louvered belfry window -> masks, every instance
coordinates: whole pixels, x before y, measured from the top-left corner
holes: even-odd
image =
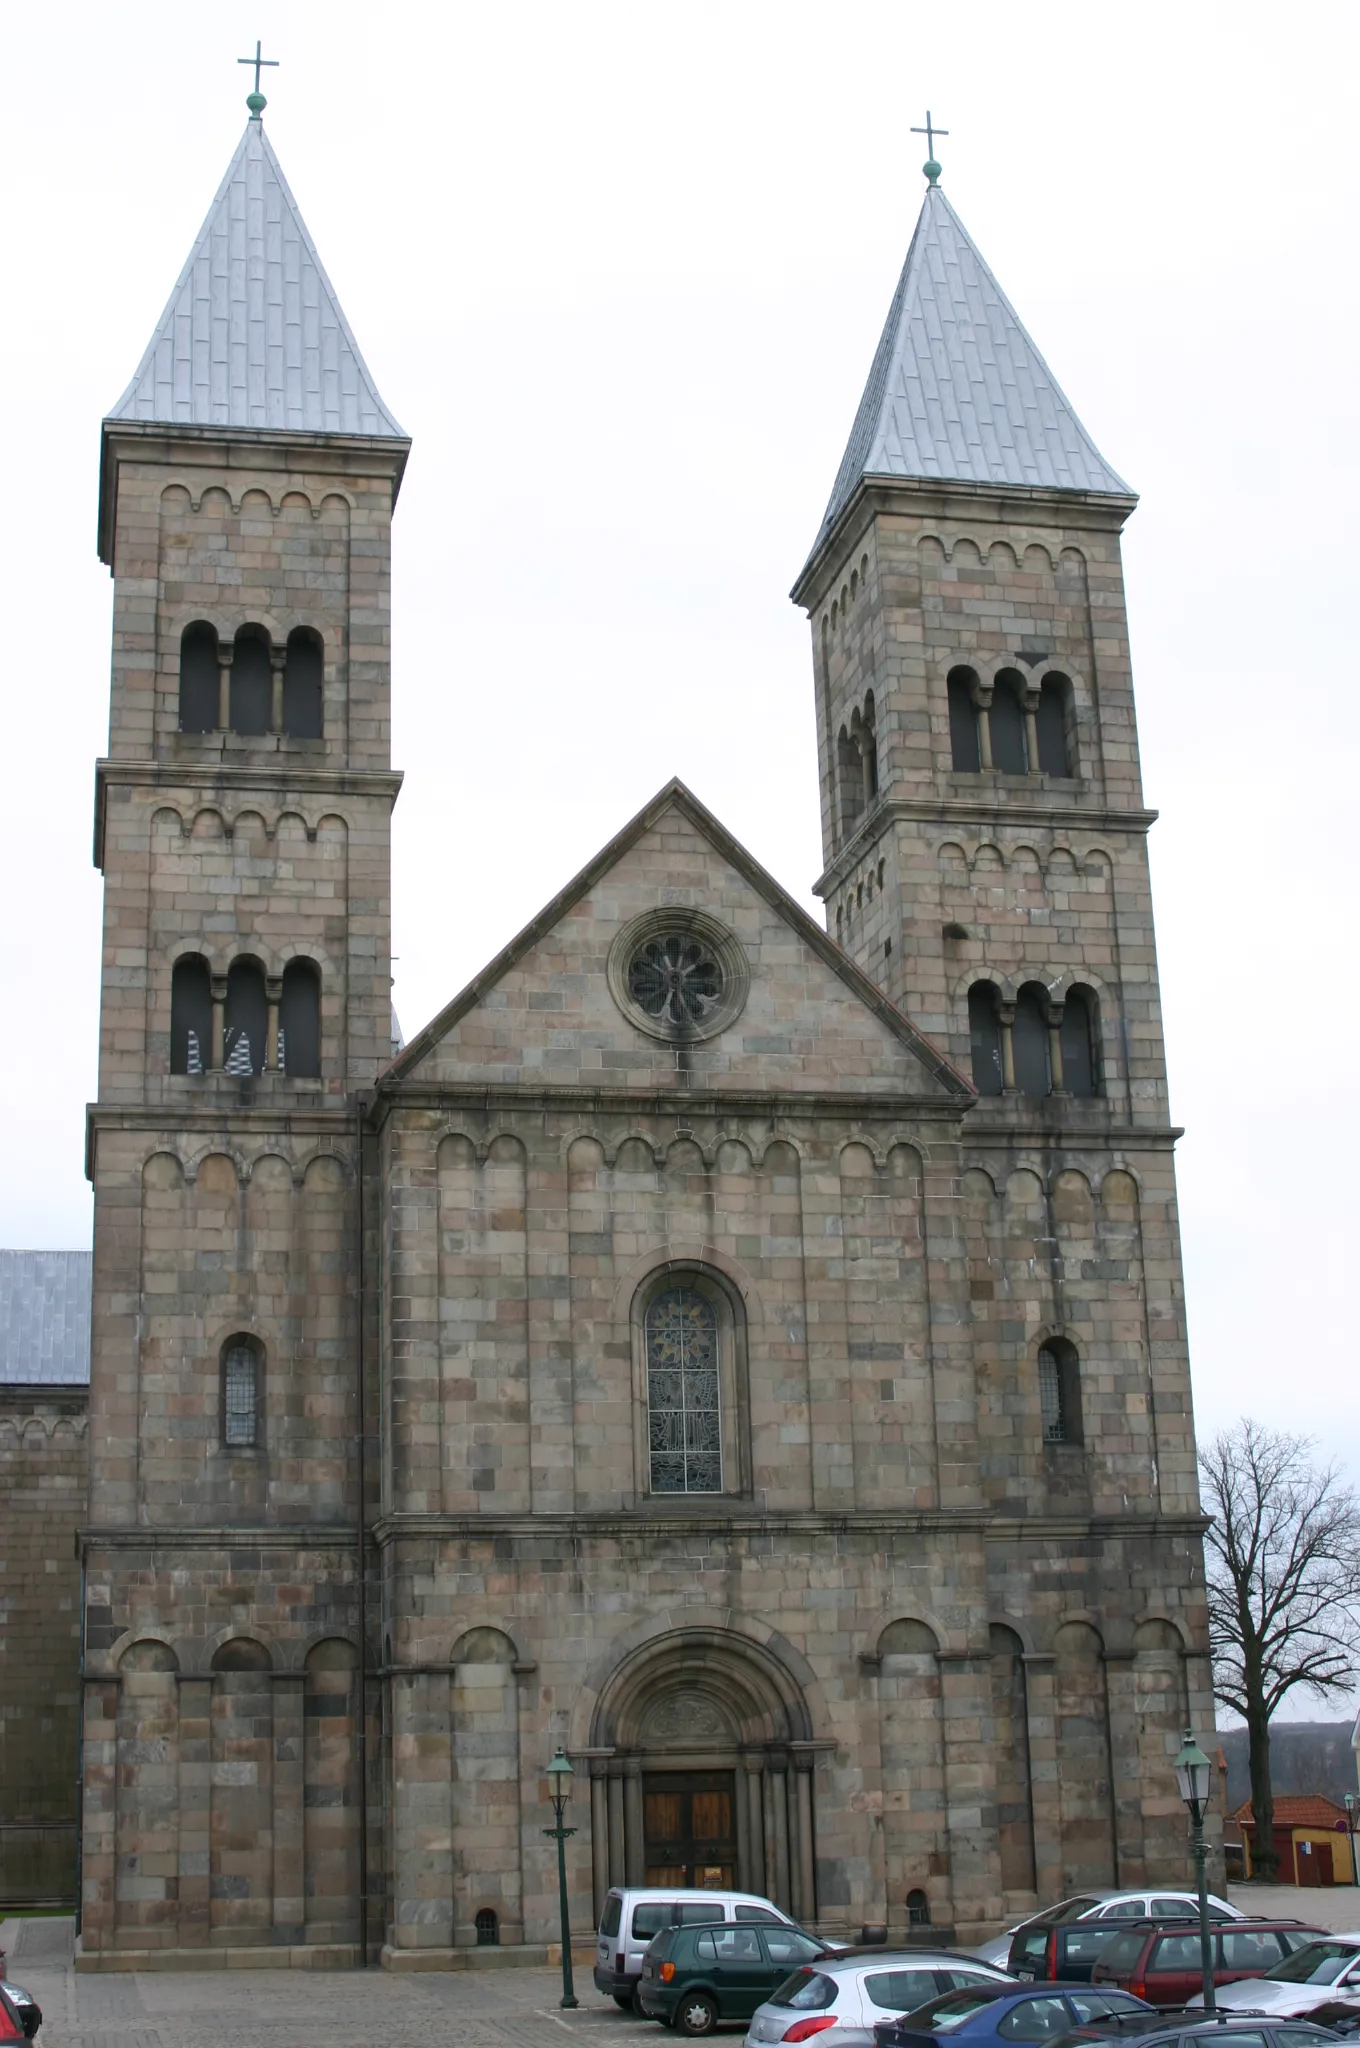
[[[223,1441],[228,1448],[253,1448],[257,1445],[259,1425],[259,1358],[256,1346],[247,1340],[237,1339],[228,1344],[223,1359]]]
[[[648,1306],[645,1318],[651,1492],[658,1494],[722,1492],[722,1459],[719,1375],[719,1319],[714,1303],[692,1286],[673,1286],[658,1294]]]

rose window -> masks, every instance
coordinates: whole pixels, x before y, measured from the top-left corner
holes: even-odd
[[[646,939],[633,954],[627,967],[628,996],[647,1016],[669,1026],[681,1028],[702,1026],[721,1006],[725,988],[724,970],[713,946],[702,936],[677,932]]]

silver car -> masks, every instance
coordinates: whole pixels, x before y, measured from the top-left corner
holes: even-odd
[[[972,1950],[973,1955],[1000,1968],[1007,1969],[1013,1937],[1024,1928],[1041,1925],[1045,1927],[1086,1918],[1126,1920],[1198,1917],[1198,1894],[1171,1888],[1132,1891],[1092,1889],[1011,1925],[1006,1931]],[[1214,1920],[1246,1918],[1239,1909],[1211,1894],[1208,1903]]]
[[[911,2011],[943,1992],[984,1983],[1013,1988],[1013,1980],[1003,1972],[964,1955],[914,1948],[907,1950],[881,1950],[868,1960],[862,1951],[854,1957],[827,1956],[796,1970],[754,2014],[746,2038],[746,2048],[772,2048],[772,2044],[789,2043],[791,2048],[816,2036],[817,2048],[873,2048],[874,2022]]]
[[[1318,1937],[1259,1976],[1215,1987],[1215,2003],[1222,2011],[1245,2010],[1273,2019],[1306,2018],[1320,2011],[1360,2011],[1360,1931]],[[1191,1999],[1186,2006],[1203,2006],[1202,1992]]]

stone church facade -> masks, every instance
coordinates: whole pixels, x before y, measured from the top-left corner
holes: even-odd
[[[115,582],[111,739],[98,773],[96,846],[106,891],[99,1097],[88,1122],[96,1202],[89,1521],[84,1533],[82,1968],[251,1956],[444,1968],[491,1944],[541,1954],[558,1929],[542,1770],[560,1743],[576,1767],[571,1911],[586,1930],[611,1882],[739,1883],[829,1931],[930,1926],[964,1940],[1075,1886],[1183,1878],[1187,1843],[1170,1767],[1184,1725],[1213,1726],[1170,1129],[1118,543],[1134,498],[1095,450],[937,185],[931,185],[824,524],[793,594],[810,619],[822,775],[824,931],[680,783],[668,783],[457,999],[395,1057],[390,1018],[389,532],[409,443],[376,392],[255,113],[136,378],[104,425],[99,536]]]

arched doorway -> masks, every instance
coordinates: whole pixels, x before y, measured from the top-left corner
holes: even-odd
[[[728,1630],[687,1629],[658,1638],[625,1658],[602,1690],[592,1728],[592,1826],[597,1907],[611,1883],[735,1888],[768,1895],[798,1917],[816,1917],[813,1767],[816,1751],[805,1701],[794,1677],[768,1649]]]

